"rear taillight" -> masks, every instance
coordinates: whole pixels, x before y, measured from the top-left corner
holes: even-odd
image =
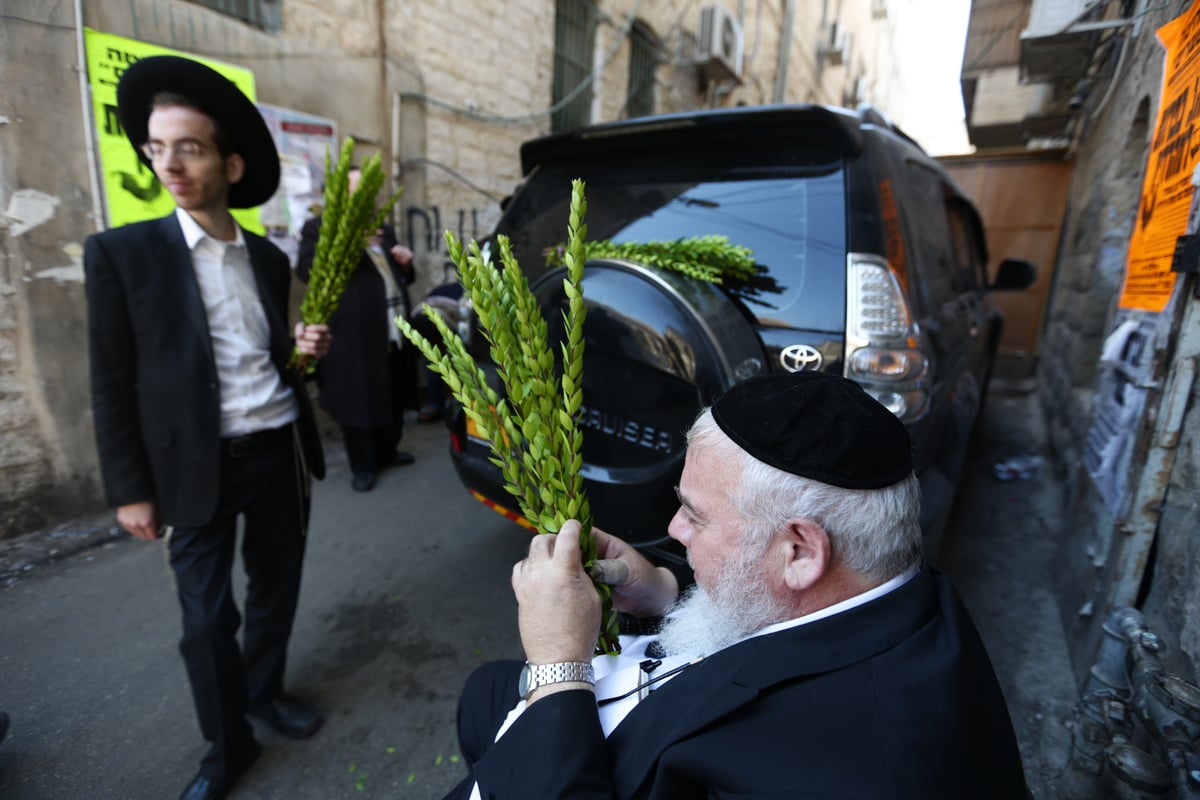
[[[901,284],[886,260],[875,255],[850,253],[848,257],[847,274],[848,295],[845,376],[856,381],[868,392],[906,423],[916,420],[925,412],[928,404],[929,358],[917,346],[920,337]]]

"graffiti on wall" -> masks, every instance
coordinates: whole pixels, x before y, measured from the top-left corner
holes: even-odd
[[[438,254],[447,252],[443,232],[448,229],[462,242],[467,242],[473,239],[478,241],[488,234],[490,230],[481,230],[480,210],[475,208],[458,210],[447,215],[447,220],[443,220],[441,209],[436,205],[425,207],[413,205],[405,208],[404,230],[407,237],[407,246],[417,254],[427,253]]]

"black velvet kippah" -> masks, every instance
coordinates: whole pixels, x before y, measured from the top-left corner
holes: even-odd
[[[852,380],[816,371],[762,375],[733,386],[711,406],[715,422],[727,436],[756,459],[792,474],[848,489],[874,489],[893,485],[909,476],[913,470],[911,443],[903,423]]]

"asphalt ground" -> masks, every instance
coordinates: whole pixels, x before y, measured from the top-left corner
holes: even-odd
[[[353,493],[339,443],[327,443],[331,475],[316,486],[305,581],[290,654],[289,688],[324,711],[327,723],[310,741],[296,742],[259,730],[265,753],[231,795],[237,800],[360,798],[439,799],[463,774],[454,739],[455,704],[463,679],[482,660],[520,657],[509,577],[511,565],[525,553],[524,530],[471,499],[458,483],[446,452],[446,433],[439,424],[411,427],[402,446],[417,455],[417,464],[385,472],[372,493]],[[179,613],[162,546],[134,541],[115,529],[107,511],[0,543],[0,709],[13,716],[11,732],[0,747],[0,797],[4,800],[133,800],[177,797],[204,753],[178,651]],[[1058,517],[1058,490],[1045,470],[1005,482],[994,478],[996,462],[1041,453],[1045,439],[1032,395],[996,384],[991,392],[938,561],[953,577],[985,640],[1005,691],[1034,797],[1051,799],[1069,751],[1069,727],[1076,698],[1049,569]]]

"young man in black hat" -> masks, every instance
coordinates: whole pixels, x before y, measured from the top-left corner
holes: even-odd
[[[534,536],[528,557],[513,569],[525,663],[499,662],[482,667],[469,680],[459,708],[459,736],[472,773],[448,797],[696,800],[713,797],[1025,798],[1026,788],[1015,736],[995,675],[977,632],[945,575],[921,561],[918,491],[906,429],[891,413],[847,379],[818,373],[768,375],[736,385],[701,415],[693,426],[678,492],[681,506],[667,532],[686,547],[697,583],[679,598],[676,578],[616,538],[598,531],[601,577],[614,583],[614,606],[643,620],[667,613],[658,636],[624,637],[622,655],[591,658],[601,619],[598,595],[580,564],[579,524],[569,521],[556,536]]]
[[[306,738],[320,726],[320,715],[282,690],[286,651],[298,599],[312,476],[324,477],[323,453],[301,374],[286,367],[293,347],[317,358],[328,351],[330,335],[325,325],[296,326],[293,341],[287,329],[290,268],[286,256],[263,238],[239,228],[228,209],[258,206],[273,194],[279,181],[279,159],[269,132],[255,106],[228,79],[190,59],[164,56],[142,59],[126,70],[118,87],[118,111],[127,136],[176,201],[177,209],[165,218],[133,224],[89,237],[85,249],[93,412],[103,482],[120,524],[139,540],[165,537],[183,614],[183,654],[203,735],[212,745],[182,796],[186,800],[222,798],[260,753],[246,716],[248,712],[290,738]],[[231,575],[239,514],[245,518],[242,552],[248,578],[242,647],[235,637],[242,619],[233,597]]]

